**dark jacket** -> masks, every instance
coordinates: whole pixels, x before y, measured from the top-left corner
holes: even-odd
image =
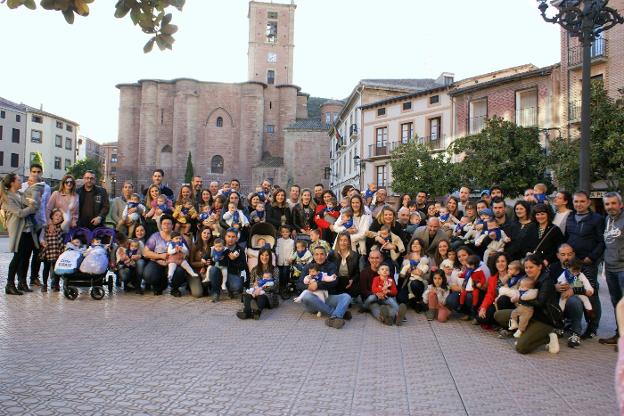
[[[314,218],[315,213],[313,208],[309,208],[310,212],[308,216],[305,214],[303,206],[300,204],[296,204],[292,210],[292,222],[295,230],[300,233],[307,227],[310,229],[314,229],[317,228]]]
[[[583,216],[579,222],[576,221],[575,212],[571,212],[567,218],[565,239],[568,244],[573,247],[577,258],[582,260],[588,256],[594,264],[599,260],[603,253],[605,248],[603,235],[604,231],[604,219],[600,214],[590,211],[587,215]]]
[[[338,279],[337,279],[332,282],[318,282],[317,288],[320,290],[327,290],[329,294],[337,294]],[[332,262],[326,260],[322,265],[318,265],[320,270],[318,271],[325,273],[329,275],[336,274],[336,265]],[[300,290],[306,290],[308,285],[303,282],[305,277],[305,276],[309,275],[309,267],[313,264],[317,265],[314,261],[304,267],[303,271],[297,285]]]
[[[506,245],[505,249],[508,253],[512,260],[519,260],[525,256],[527,252],[525,247],[526,243],[526,239],[527,233],[530,227],[534,223],[530,223],[523,226],[522,224],[516,221],[512,225],[510,229],[510,234],[507,235],[511,238],[511,242]]]
[[[359,288],[361,296],[364,300],[369,296],[373,294],[372,291],[372,282],[374,277],[378,276],[378,271],[373,271],[369,265],[360,272],[360,281]]]
[[[231,249],[226,246],[224,252],[223,258],[220,264],[224,267],[227,267],[228,273],[233,274],[240,275],[242,271],[246,271],[247,266],[246,261],[245,253],[243,249],[237,244],[234,248]],[[239,256],[233,260],[229,258],[229,254],[233,252],[238,252]]]
[[[520,253],[522,258],[528,252],[530,252],[538,255],[543,259],[547,260],[549,264],[557,261],[557,251],[559,247],[564,241],[564,237],[559,227],[551,223],[547,225],[545,230],[541,239],[539,237],[539,228],[536,223],[532,223],[527,227],[522,249],[523,253]]]
[[[293,224],[291,211],[287,204],[285,207],[276,207],[271,205],[266,207],[266,221],[271,223],[275,228],[277,232],[282,224],[281,216],[286,216],[286,225],[292,227]]]
[[[77,189],[76,192],[79,197],[79,213],[78,226],[92,228],[93,226],[89,223],[92,219],[98,216],[101,218],[101,225],[105,226],[105,220],[108,214],[110,206],[107,192],[105,188],[95,185],[92,191],[94,193],[93,197],[94,199],[93,212],[86,212],[83,208],[87,192],[85,191],[84,186]]]
[[[342,293],[347,293],[357,297],[359,284],[359,254],[352,250],[351,250],[346,262],[348,271],[348,276],[340,276],[339,281],[339,286],[338,290]],[[342,256],[336,251],[332,251],[327,260],[334,263],[338,274],[342,260]],[[348,289],[346,289],[349,279],[353,282],[352,286]]]
[[[556,297],[556,292],[553,281],[551,279],[549,273],[544,269],[542,273],[535,282],[535,288],[538,289],[538,296],[534,301],[529,301],[530,305],[534,307],[534,313],[532,319],[539,321],[548,325],[558,327],[561,322],[553,322],[552,314],[549,312],[558,307]]]

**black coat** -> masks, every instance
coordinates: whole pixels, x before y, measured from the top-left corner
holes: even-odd
[[[348,274],[347,278],[339,278],[342,276],[339,276],[338,289],[340,293],[347,293],[353,296],[357,296],[359,293],[359,259],[360,255],[354,251],[352,249],[347,259],[347,264]],[[328,257],[328,261],[334,263],[338,274],[342,260],[342,256],[336,251],[332,251]],[[349,280],[353,282],[351,287],[347,289],[346,286]]]
[[[531,223],[527,228],[521,255],[524,256],[528,252],[534,252],[543,259],[547,260],[549,264],[557,261],[557,251],[559,247],[564,241],[564,237],[559,227],[551,223],[546,228],[541,239],[539,237],[539,229],[537,223]]]
[[[303,206],[300,204],[296,204],[292,210],[292,222],[295,230],[300,233],[307,227],[313,229],[317,228],[314,218],[315,210],[311,207],[309,207],[310,212],[308,216],[305,214]]]
[[[286,205],[285,207],[276,207],[271,205],[266,207],[266,221],[270,223],[274,226],[277,232],[282,224],[281,216],[286,216],[286,225],[292,228],[293,226],[292,216],[290,208]]]

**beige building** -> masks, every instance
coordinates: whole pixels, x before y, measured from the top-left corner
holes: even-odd
[[[24,159],[25,152],[26,110],[24,105],[15,103],[0,97],[0,175],[4,175],[13,172],[22,175],[24,174],[25,158]]]
[[[282,185],[295,182],[303,186],[311,186],[322,178],[329,161],[327,151],[297,151],[308,148],[310,144],[327,142],[327,125],[323,121],[320,106],[324,100],[311,98],[293,83],[294,23],[295,4],[266,3],[251,1],[249,5],[248,81],[240,83],[206,82],[183,78],[171,80],[141,80],[136,83],[118,85],[120,92],[117,182],[131,179],[139,190],[150,184],[152,169],[161,168],[165,171],[165,181],[175,185],[182,182],[189,152],[196,172],[206,181],[239,179],[244,190],[250,190],[266,177]]]
[[[101,180],[102,186],[106,188],[109,195],[112,198],[118,195],[118,191],[121,189],[121,184],[117,184],[118,145],[117,142],[103,143],[100,146],[102,157],[102,174],[103,176]]]

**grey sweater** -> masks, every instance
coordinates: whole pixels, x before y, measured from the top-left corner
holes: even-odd
[[[615,272],[624,271],[624,212],[622,211],[615,217],[607,216],[604,236],[605,246],[604,259],[607,271],[613,271]]]

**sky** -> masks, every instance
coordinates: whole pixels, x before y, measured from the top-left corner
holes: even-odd
[[[148,37],[127,18],[115,19],[113,0],[96,0],[91,5],[91,14],[85,18],[77,17],[73,25],[66,24],[60,12],[24,9],[10,10],[0,3],[0,35],[2,39],[0,77],[0,96],[16,102],[21,102],[78,122],[81,134],[103,143],[117,140],[119,94],[114,85],[148,78],[170,79],[186,77],[205,81],[242,82],[247,79],[248,5],[247,0],[188,0],[182,12],[174,11],[173,23],[180,27],[172,51],[143,53],[142,49]],[[529,63],[544,67],[559,61],[559,28],[542,20],[534,0],[298,0],[295,19],[294,83],[313,96],[341,99],[347,97],[361,78],[436,78],[443,72],[453,72],[456,80],[513,66]]]

